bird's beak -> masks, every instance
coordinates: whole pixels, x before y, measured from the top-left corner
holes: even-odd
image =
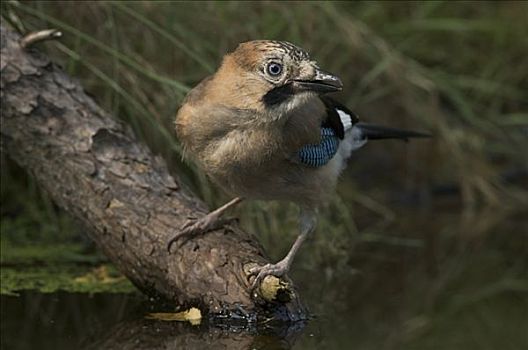
[[[317,69],[315,76],[312,80],[294,80],[293,85],[294,89],[299,92],[306,91],[311,91],[322,94],[327,93],[334,92],[342,90],[343,84],[339,78],[327,72]]]

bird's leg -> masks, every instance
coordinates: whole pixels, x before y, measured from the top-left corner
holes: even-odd
[[[300,228],[300,232],[288,253],[284,258],[275,264],[267,264],[263,266],[254,267],[250,271],[250,275],[256,275],[251,287],[252,291],[264,277],[268,275],[273,275],[280,277],[287,273],[299,248],[305,240],[309,233],[313,232],[316,226],[317,220],[317,214],[315,210],[311,209],[301,208],[299,220]]]
[[[222,218],[222,216],[227,210],[241,202],[243,200],[241,197],[237,197],[227,203],[204,216],[199,219],[193,219],[189,220],[184,224],[179,232],[170,239],[167,248],[170,254],[171,246],[178,240],[186,236],[192,236],[201,233],[203,233],[217,229],[221,227],[225,224],[233,220],[233,218]]]

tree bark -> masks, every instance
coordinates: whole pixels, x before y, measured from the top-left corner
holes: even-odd
[[[59,206],[84,223],[90,236],[109,259],[143,292],[163,298],[183,307],[193,305],[208,313],[236,313],[242,308],[260,316],[265,311],[267,316],[289,320],[304,319],[306,313],[292,284],[287,278],[281,280],[268,276],[258,289],[259,293],[251,293],[246,270],[255,264],[264,264],[268,262],[258,242],[234,224],[192,239],[168,254],[167,242],[189,217],[199,217],[208,212],[204,203],[181,187],[177,178],[170,175],[164,162],[149,151],[147,147],[138,141],[127,126],[100,108],[83,90],[79,83],[73,80],[41,53],[32,48],[25,48],[19,35],[2,23],[1,28],[1,137],[3,150],[31,174]]]

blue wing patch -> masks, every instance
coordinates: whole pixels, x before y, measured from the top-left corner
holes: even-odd
[[[300,162],[305,165],[312,167],[319,167],[327,164],[334,156],[337,152],[340,141],[334,130],[328,127],[321,127],[321,142],[318,144],[312,144],[304,146],[299,150],[298,155]]]

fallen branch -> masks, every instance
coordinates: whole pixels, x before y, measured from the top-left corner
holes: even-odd
[[[196,306],[206,313],[230,313],[271,311],[272,317],[293,320],[306,318],[306,314],[290,281],[269,276],[264,280],[257,293],[251,293],[247,272],[255,264],[264,264],[268,262],[259,244],[254,238],[235,226],[229,226],[188,241],[171,254],[167,253],[167,243],[172,234],[190,217],[199,217],[207,212],[205,205],[193,195],[182,189],[177,178],[170,175],[165,164],[136,139],[128,127],[100,108],[83,90],[79,83],[73,80],[41,53],[26,48],[42,40],[57,37],[57,31],[42,31],[22,38],[1,22],[1,128],[2,146],[9,155],[32,175],[58,205],[83,223],[89,235],[109,259],[143,292],[168,300],[183,307]]]
[[[62,32],[55,29],[48,29],[40,31],[29,33],[20,40],[20,46],[23,48],[27,48],[36,43],[48,40],[58,39],[58,38],[62,37]]]

